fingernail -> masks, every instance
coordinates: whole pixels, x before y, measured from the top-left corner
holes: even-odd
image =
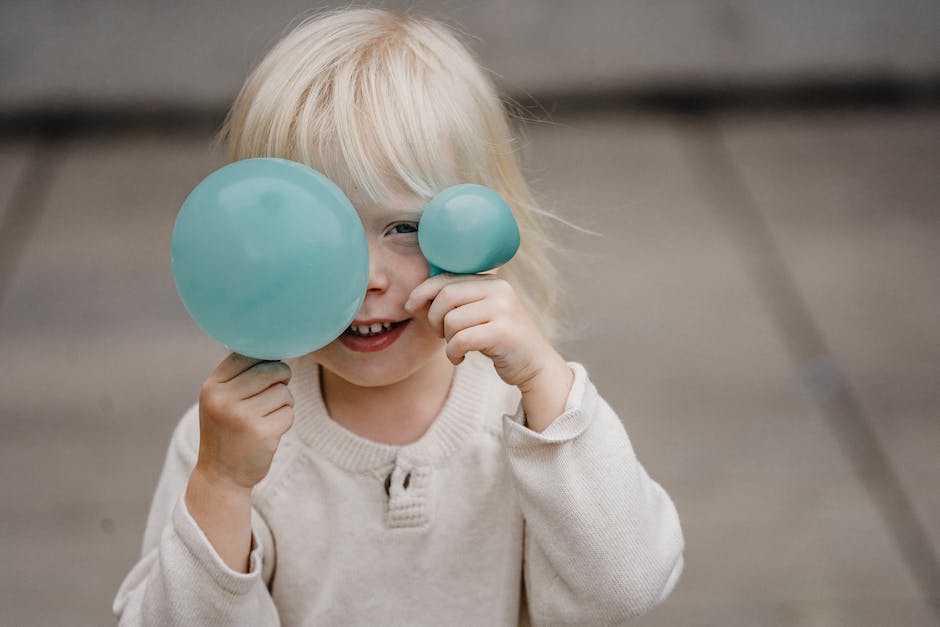
[[[409,301],[405,303],[404,308],[406,311],[411,312],[413,307],[413,305],[411,301],[409,299]]]

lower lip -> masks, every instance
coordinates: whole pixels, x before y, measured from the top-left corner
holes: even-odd
[[[398,339],[410,322],[410,319],[394,326],[388,331],[372,337],[362,337],[349,333],[345,333],[339,337],[342,344],[349,349],[356,352],[373,352],[380,351],[388,347]]]

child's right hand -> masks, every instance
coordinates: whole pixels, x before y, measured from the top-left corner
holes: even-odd
[[[196,470],[205,480],[219,488],[250,489],[267,475],[281,436],[292,426],[294,399],[287,386],[292,374],[290,367],[280,361],[264,361],[232,353],[222,361],[203,383],[199,399],[200,441]]]

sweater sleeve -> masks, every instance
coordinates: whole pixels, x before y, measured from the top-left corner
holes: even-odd
[[[184,417],[174,433],[148,516],[141,558],[131,570],[120,587],[112,606],[121,626],[231,625],[272,626],[279,624],[277,612],[267,588],[273,565],[273,544],[271,534],[258,512],[252,508],[252,533],[249,573],[238,573],[225,564],[186,508],[184,494],[198,449],[198,409],[194,406]]]
[[[682,572],[684,542],[676,509],[667,493],[650,477],[638,460],[621,421],[592,385],[580,363],[569,363],[576,377],[563,414],[540,434],[524,427],[522,411],[503,418],[506,447],[525,522],[524,575],[530,618],[533,625],[612,625],[645,613],[668,596]]]

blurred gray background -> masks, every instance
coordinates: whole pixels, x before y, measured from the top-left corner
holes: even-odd
[[[669,601],[636,625],[899,626],[940,625],[940,87],[940,4],[933,0],[568,2],[527,0],[466,2],[370,2],[437,16],[463,31],[507,97],[521,105],[522,156],[537,194],[547,207],[602,236],[560,227],[570,330],[561,347],[569,358],[581,361],[623,419],[643,463],[675,498],[685,530],[687,571]],[[170,271],[169,240],[177,209],[192,187],[224,161],[208,143],[245,75],[291,23],[326,3],[51,1],[0,3],[0,352],[5,366],[0,388],[0,625],[111,625],[110,604],[118,585],[138,556],[147,510],[172,428],[224,352],[194,325],[178,300]]]

